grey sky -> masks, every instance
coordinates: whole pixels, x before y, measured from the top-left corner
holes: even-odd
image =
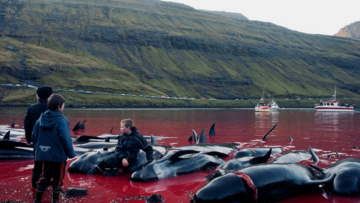
[[[256,20],[265,22],[269,22],[294,30],[311,34],[315,34],[334,35],[343,27],[357,21],[360,21],[360,0],[216,0],[165,0],[168,1],[182,3],[190,6],[196,9],[210,10],[215,11],[224,11],[238,13],[242,14],[251,20]]]

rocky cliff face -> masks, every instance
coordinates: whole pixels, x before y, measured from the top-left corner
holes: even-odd
[[[85,1],[75,0],[51,1],[35,0],[8,0],[0,2],[0,33],[3,37],[0,46],[4,55],[2,60],[0,51],[0,65],[4,80],[14,79],[59,87],[77,87],[97,91],[107,90],[117,92],[195,97],[240,98],[259,97],[265,85],[270,92],[278,97],[303,95],[314,96],[328,95],[333,89],[334,84],[344,89],[343,93],[350,96],[358,95],[360,87],[360,41],[317,35],[309,35],[293,31],[268,23],[237,19],[227,16],[199,11],[185,5],[153,0],[119,0],[109,1],[101,0]],[[14,50],[5,49],[8,45],[15,46]]]
[[[346,26],[339,31],[339,32],[335,34],[335,36],[342,37],[351,38],[353,39],[360,40],[360,21],[358,21]]]

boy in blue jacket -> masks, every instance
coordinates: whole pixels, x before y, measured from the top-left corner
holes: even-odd
[[[58,94],[52,94],[49,98],[47,104],[49,109],[40,116],[34,127],[32,134],[32,139],[35,151],[35,161],[42,163],[42,178],[37,183],[37,191],[34,203],[42,202],[43,193],[50,184],[53,189],[53,202],[58,203],[62,184],[65,173],[65,169],[67,158],[72,158],[76,157],[73,147],[70,135],[70,129],[68,120],[62,113],[64,107],[65,101],[64,97]]]

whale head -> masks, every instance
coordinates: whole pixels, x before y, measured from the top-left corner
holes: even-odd
[[[254,197],[254,192],[249,188],[245,187],[243,180],[234,174],[230,173],[219,177],[215,179],[208,183],[199,190],[195,194],[190,203],[201,203],[230,202],[252,202]]]
[[[360,187],[360,170],[356,168],[345,168],[347,169],[342,169],[336,176],[334,180],[332,185],[334,194],[341,196],[351,197],[352,196],[357,196],[359,195]]]

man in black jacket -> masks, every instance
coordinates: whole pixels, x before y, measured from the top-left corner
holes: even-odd
[[[90,173],[90,174],[106,172],[109,175],[113,175],[114,171],[116,175],[117,167],[129,167],[136,163],[140,149],[146,153],[146,157],[149,163],[153,160],[153,150],[151,145],[147,141],[141,134],[137,132],[137,128],[134,126],[134,122],[130,119],[125,119],[121,121],[120,126],[121,134],[118,140],[117,146],[114,154],[103,160],[98,163],[95,167]]]
[[[31,141],[31,136],[34,126],[36,122],[39,118],[41,114],[47,110],[48,110],[47,104],[47,100],[50,96],[52,93],[52,88],[47,86],[38,87],[36,96],[38,103],[32,105],[28,108],[27,113],[24,120],[24,124],[25,134],[27,145],[31,146],[32,140]],[[32,172],[32,187],[36,189],[36,182],[40,179],[42,170],[41,165],[34,161],[34,168]],[[34,149],[34,153],[35,155],[35,151]]]

